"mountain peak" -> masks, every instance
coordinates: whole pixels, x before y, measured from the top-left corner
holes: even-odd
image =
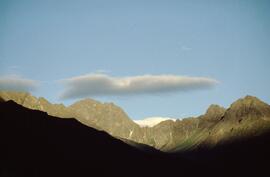
[[[231,104],[230,109],[229,107],[228,113],[233,114],[237,117],[241,117],[247,114],[251,114],[254,116],[252,117],[263,116],[269,116],[270,114],[270,106],[262,101],[256,97],[248,95],[243,98],[238,99],[238,100]]]
[[[224,112],[225,112],[226,109],[225,108],[220,106],[216,104],[211,104],[208,108],[206,112],[206,114],[213,114],[219,112],[217,113]]]
[[[250,102],[254,102],[263,103],[261,100],[254,96],[248,95],[247,95],[243,98],[238,100],[241,100],[245,102],[246,103]]]
[[[250,95],[247,95],[243,98],[246,99],[257,99],[258,101],[258,98],[254,96]]]
[[[256,97],[249,95],[248,95],[243,98],[241,98],[237,100],[233,103],[231,104],[230,108],[233,109],[237,109],[243,106],[248,107],[262,106],[263,107],[267,106],[268,107],[269,105],[265,103]]]
[[[222,117],[226,110],[225,108],[220,106],[216,104],[211,104],[208,108],[206,112],[203,116],[204,119],[209,120],[216,120]]]
[[[93,99],[89,98],[85,98],[85,99],[80,100],[76,102],[73,104],[71,105],[84,104],[91,104],[89,105],[94,104],[98,104],[96,103],[100,104],[101,103]]]

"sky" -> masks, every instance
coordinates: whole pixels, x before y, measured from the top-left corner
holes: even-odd
[[[210,104],[218,104],[227,108],[233,101],[246,95],[253,95],[270,104],[270,84],[269,80],[270,72],[270,0],[217,0],[207,1],[191,0],[161,1],[157,0],[141,1],[79,0],[73,1],[65,0],[0,0],[0,89],[12,89],[31,92],[34,96],[42,96],[54,103],[62,103],[69,105],[82,98],[90,97],[103,102],[112,102],[123,108],[132,119],[140,119],[153,116],[179,118],[199,115],[204,113]]]

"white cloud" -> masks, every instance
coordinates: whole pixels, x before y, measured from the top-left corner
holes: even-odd
[[[194,77],[171,75],[147,75],[128,77],[112,77],[108,75],[104,74],[87,74],[62,80],[63,85],[64,84],[65,88],[64,92],[61,94],[60,98],[64,99],[73,98],[79,98],[91,96],[113,96],[126,95],[149,94],[153,94],[168,93],[180,91],[186,91],[200,89],[204,89],[212,87],[219,82],[211,78],[201,77]]]
[[[141,127],[152,127],[160,123],[161,122],[168,120],[176,121],[175,120],[177,119],[166,117],[148,117],[150,118],[146,118],[142,120],[132,120],[136,123]]]
[[[0,76],[0,90],[4,90],[21,91],[31,91],[35,90],[38,86],[38,82],[36,81],[24,78],[18,75],[8,75],[4,76]]]

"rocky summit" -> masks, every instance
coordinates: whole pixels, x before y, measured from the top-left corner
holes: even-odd
[[[5,101],[12,100],[25,107],[46,112],[50,115],[63,118],[75,118],[85,125],[107,132],[113,136],[135,146],[139,143],[149,145],[163,151],[171,152],[191,150],[203,147],[213,147],[220,144],[245,137],[252,136],[257,136],[270,129],[270,106],[257,98],[252,96],[247,96],[232,103],[228,109],[226,109],[218,105],[210,105],[205,114],[197,117],[185,118],[181,120],[165,120],[154,126],[150,127],[141,127],[129,118],[127,114],[119,107],[112,103],[104,103],[91,99],[87,99],[81,100],[67,107],[62,104],[52,104],[43,98],[37,98],[28,93],[18,92],[8,92],[0,91],[0,100]]]

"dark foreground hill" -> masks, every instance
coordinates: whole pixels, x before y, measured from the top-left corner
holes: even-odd
[[[149,147],[147,153],[128,145],[120,140],[116,139],[104,132],[86,126],[73,119],[62,119],[50,116],[43,112],[26,108],[19,105],[12,101],[0,103],[0,144],[1,148],[0,155],[0,176],[42,176],[46,177],[51,176],[75,176],[73,177],[82,176],[137,176],[193,176],[196,174],[191,169],[195,164],[181,158],[174,159],[154,149],[150,152]]]
[[[266,132],[251,138],[240,139],[212,147],[200,148],[193,151],[177,153],[167,154],[154,150],[147,149],[147,153],[128,145],[104,132],[86,126],[73,119],[62,119],[50,116],[43,112],[25,108],[12,101],[0,103],[0,176],[25,176],[29,177],[68,176],[120,176],[130,177],[153,176],[162,176],[166,177],[175,176],[181,176],[185,177],[194,176],[198,177],[205,176],[235,176],[239,177],[256,176],[270,176],[268,167],[270,159],[270,134]]]

